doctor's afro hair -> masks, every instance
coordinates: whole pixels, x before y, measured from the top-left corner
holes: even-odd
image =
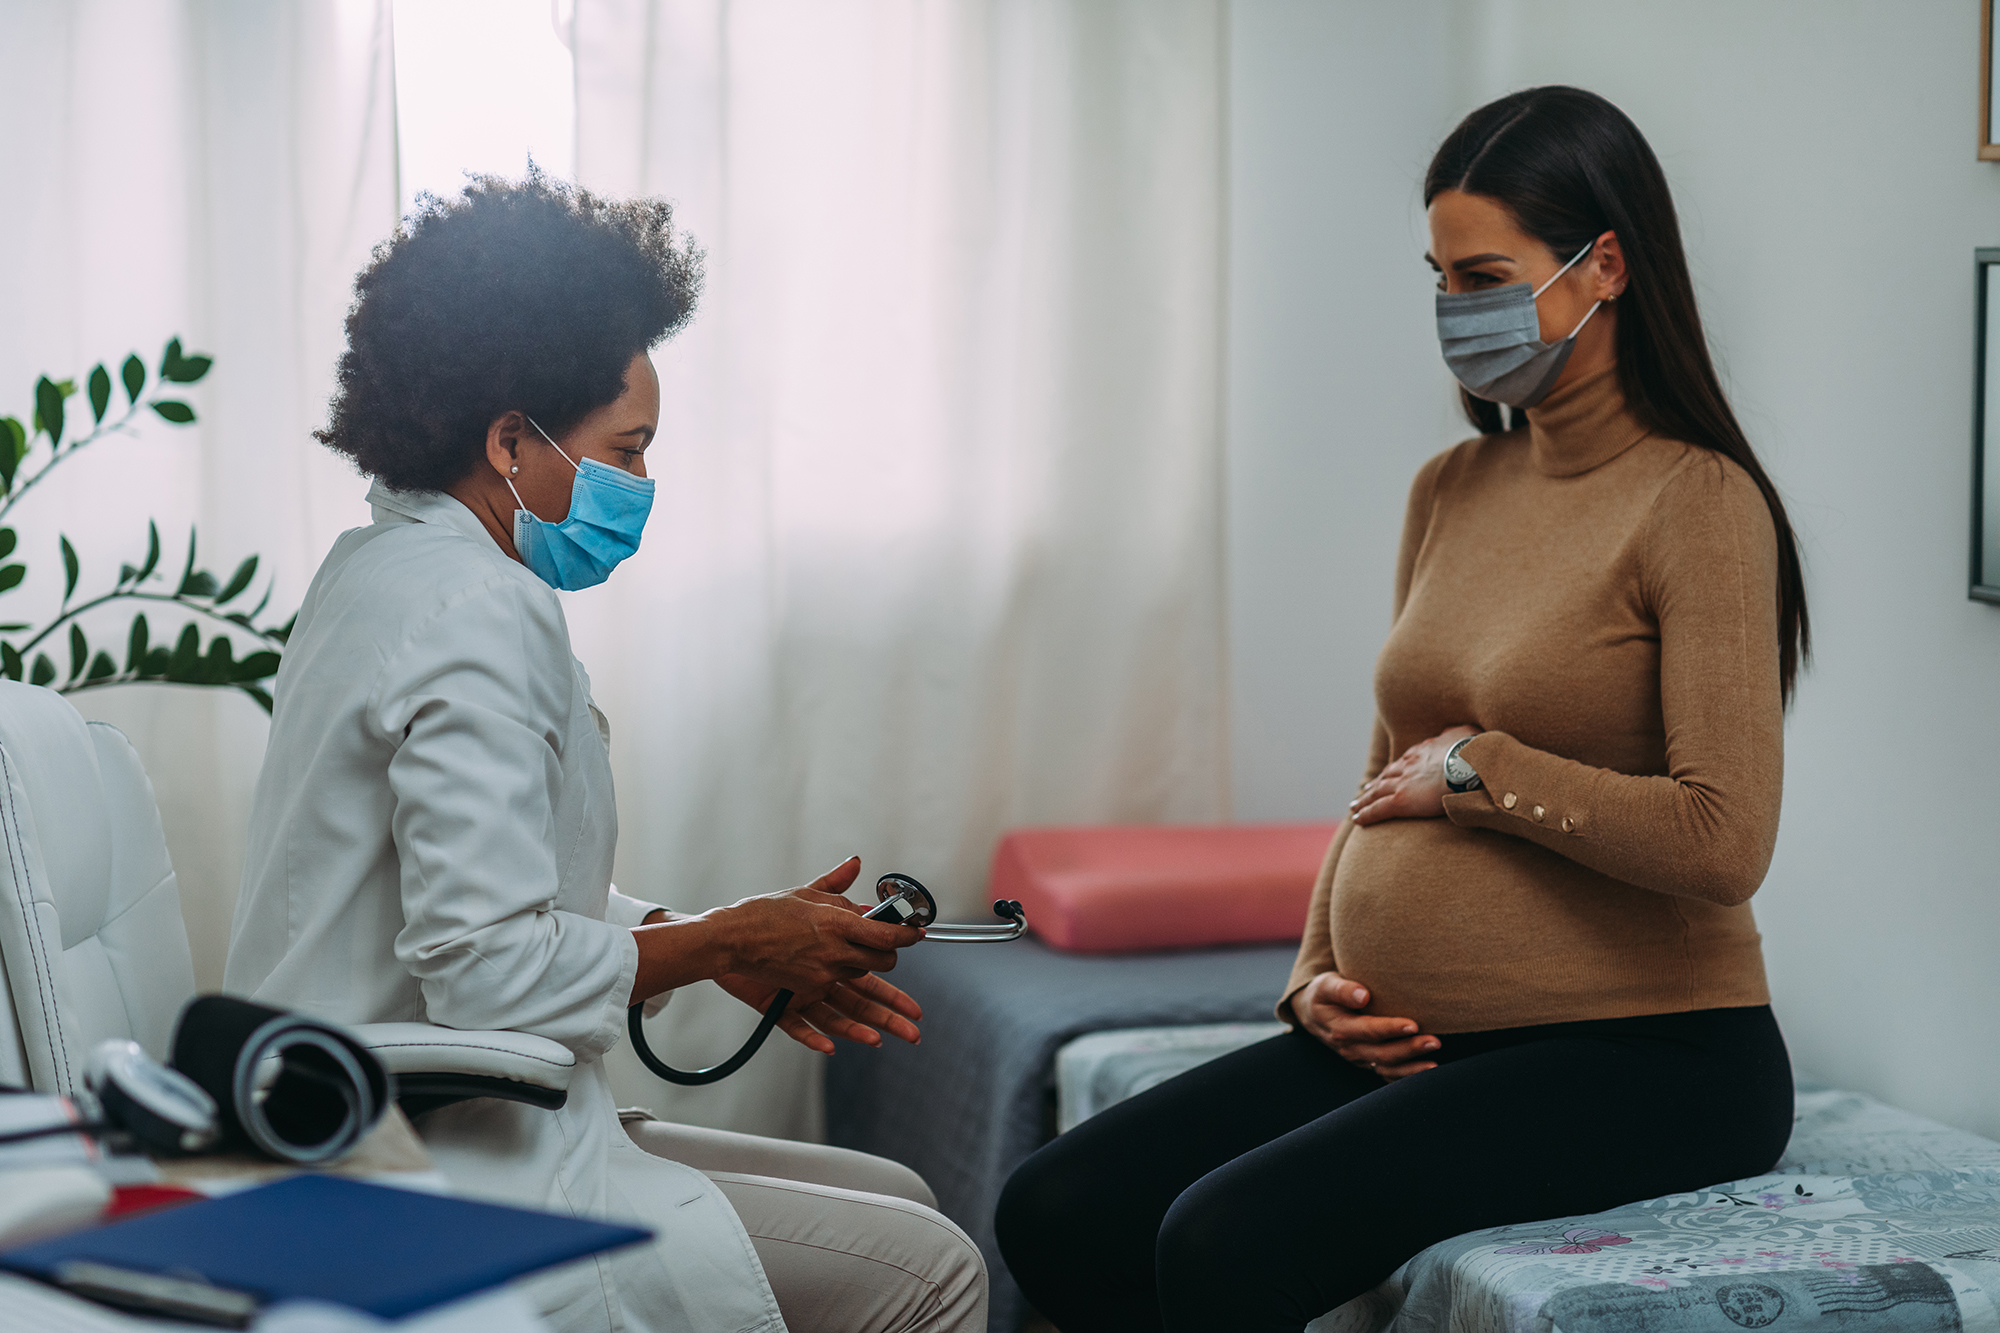
[[[481,460],[489,424],[508,410],[522,410],[558,437],[587,414],[619,398],[630,361],[685,325],[694,310],[702,279],[702,253],[674,229],[670,205],[652,198],[618,202],[549,178],[531,163],[523,181],[477,177],[453,200],[422,194],[414,211],[358,275],[328,425],[314,437],[352,460],[359,471],[401,490],[437,491],[463,479]]]

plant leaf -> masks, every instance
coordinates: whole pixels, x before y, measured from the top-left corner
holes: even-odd
[[[0,416],[0,493],[9,493],[19,464],[27,450],[28,433],[17,418]]]
[[[197,547],[197,530],[191,525],[189,543],[183,575],[177,587],[176,596],[185,595],[191,583],[195,572],[195,563]]]
[[[116,665],[106,653],[100,651],[95,656],[86,679],[93,682],[117,675]]]
[[[199,381],[209,370],[213,363],[212,358],[202,355],[187,356],[183,352],[180,339],[176,337],[169,341],[164,352],[160,376],[167,381],[178,383],[193,383]]]
[[[231,641],[223,635],[218,635],[211,639],[208,650],[203,659],[202,674],[205,683],[220,684],[229,683],[233,678],[235,671]]]
[[[149,405],[164,420],[172,424],[183,425],[193,423],[196,419],[195,411],[186,403],[178,400],[156,400]]]
[[[64,425],[64,397],[58,385],[46,376],[38,378],[35,390],[36,408],[36,429],[49,435],[53,447],[59,445]]]
[[[141,674],[146,663],[149,647],[149,626],[145,615],[142,613],[135,616],[128,639],[127,671],[136,674]]]
[[[19,564],[0,566],[0,592],[8,591],[20,584],[27,573],[25,565]]]
[[[149,519],[149,549],[145,564],[137,571],[134,582],[140,582],[152,575],[158,564],[161,552],[161,546],[156,523]]]
[[[88,380],[88,392],[95,423],[101,423],[106,413],[111,395],[110,377],[104,365],[100,363],[90,373]]]
[[[253,555],[243,561],[227,583],[215,597],[215,605],[225,604],[243,592],[254,576],[259,562],[259,556]]]
[[[273,712],[273,700],[271,695],[266,691],[253,685],[239,686],[244,692],[254,699],[267,715]]]
[[[144,677],[155,678],[165,677],[172,657],[171,650],[163,646],[155,646],[148,651],[143,673]]]
[[[282,644],[288,643],[289,636],[295,626],[297,615],[296,611],[292,617],[287,620],[283,626],[265,632],[265,637],[276,641]],[[0,571],[0,579],[4,579],[4,571]]]
[[[129,354],[123,364],[121,370],[121,377],[131,405],[136,408],[146,380],[146,369],[136,354]]]
[[[56,678],[57,670],[54,664],[46,654],[37,654],[31,672],[30,683],[37,686],[46,686]]]
[[[17,537],[15,531],[10,528],[0,528],[0,560],[13,553],[17,543]]]
[[[74,681],[83,671],[89,659],[89,646],[83,631],[77,624],[71,623],[70,630],[71,667],[67,680]]]
[[[236,664],[234,678],[238,682],[254,681],[276,675],[282,660],[280,654],[266,650],[252,653]]]
[[[196,682],[200,660],[199,637],[195,626],[190,624],[185,627],[172,652],[163,673],[168,679],[180,682]]]
[[[194,572],[187,580],[177,595],[200,598],[213,598],[217,591],[217,582],[212,573],[204,570]]]
[[[65,603],[74,592],[78,580],[80,568],[78,558],[72,545],[65,536],[60,536],[59,540],[66,573],[66,587],[63,599]]]
[[[11,643],[0,642],[0,674],[18,682],[22,675],[22,660],[20,654]]]

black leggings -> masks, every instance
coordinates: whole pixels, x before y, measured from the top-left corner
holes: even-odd
[[[1117,1330],[1299,1330],[1319,1315],[1374,1287],[1427,1245],[1476,1228],[1580,1214],[1769,1171],[1783,1151],[1792,1127],[1793,1084],[1785,1045],[1770,1008],[1757,1006],[1444,1035],[1436,1069],[1388,1083],[1299,1031],[1287,1033],[1217,1059],[1100,1113],[1036,1152],[1008,1180],[995,1220],[1002,1254],[1029,1299],[1065,1333]]]

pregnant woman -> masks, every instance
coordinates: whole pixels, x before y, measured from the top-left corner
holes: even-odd
[[[1792,1082],[1747,901],[1765,876],[1779,819],[1783,712],[1808,640],[1800,562],[1784,508],[1725,400],[1704,341],[1669,190],[1656,158],[1631,120],[1595,94],[1551,86],[1518,93],[1473,112],[1439,148],[1425,181],[1440,340],[1480,434],[1429,461],[1414,479],[1397,563],[1394,622],[1375,674],[1378,717],[1364,783],[1326,857],[1280,1014],[1292,1031],[1210,1063],[1100,1114],[1036,1153],[1011,1178],[997,1216],[1001,1248],[1021,1287],[1064,1333],[1149,1329],[1293,1330],[1375,1286],[1424,1246],[1474,1228],[1577,1214],[1769,1170],[1791,1131]]]

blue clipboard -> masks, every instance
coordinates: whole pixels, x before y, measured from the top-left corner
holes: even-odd
[[[218,1198],[190,1203],[0,1253],[0,1267],[118,1302],[117,1296],[76,1283],[75,1274],[123,1273],[206,1286],[250,1298],[259,1306],[289,1299],[311,1299],[342,1305],[385,1319],[397,1319],[565,1262],[652,1238],[648,1230],[393,1188],[322,1175],[303,1175]]]

